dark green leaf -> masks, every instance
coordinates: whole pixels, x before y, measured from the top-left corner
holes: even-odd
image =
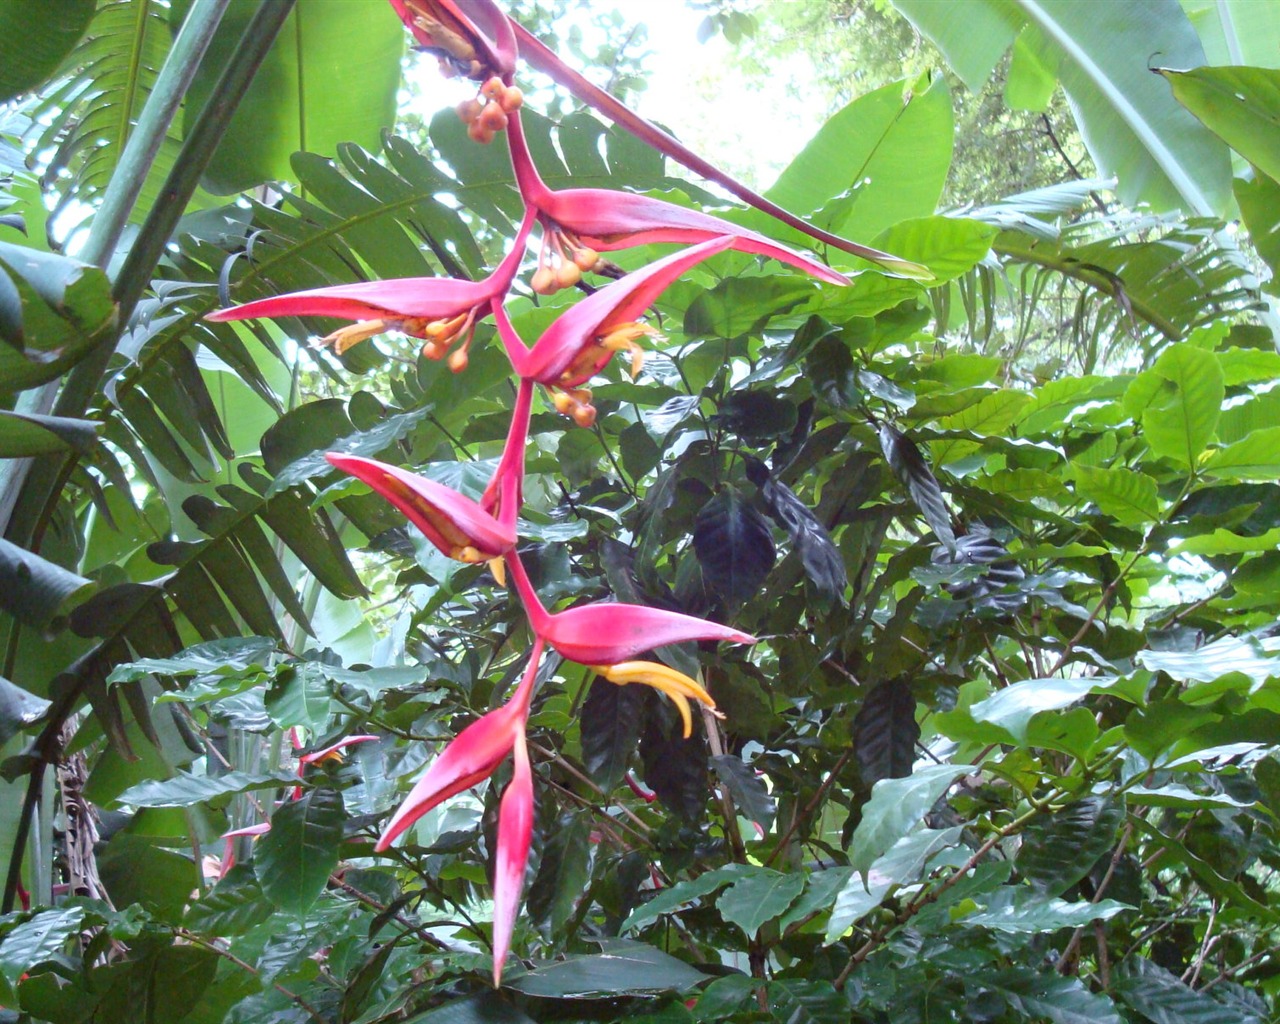
[[[1055,973],[1025,968],[1012,968],[993,975],[983,974],[972,979],[973,983],[1000,993],[1013,1008],[1033,1020],[1045,1020],[1053,1024],[1121,1024],[1121,1019],[1109,998],[1089,992],[1078,978],[1060,976]]]
[[[776,552],[769,529],[762,516],[735,491],[726,489],[709,501],[698,513],[693,536],[694,547],[706,584],[730,607],[737,607],[755,597],[774,563]]]
[[[169,779],[145,781],[127,789],[117,798],[119,802],[136,807],[184,807],[239,793],[283,787],[297,780],[283,772],[259,774],[233,771],[221,776],[197,776],[182,772]]]
[[[848,409],[856,405],[860,396],[853,357],[844,341],[837,334],[820,338],[805,357],[805,373],[817,395],[829,406],[838,410]]]
[[[341,794],[331,789],[323,788],[306,791],[300,799],[287,801],[274,813],[271,830],[257,842],[254,858],[255,872],[265,894],[278,907],[297,916],[303,916],[322,892],[338,862],[338,848],[341,842],[346,815]]]
[[[63,909],[45,909],[9,931],[0,943],[0,972],[11,985],[15,985],[22,974],[55,957],[71,937],[78,933],[85,915],[84,908],[72,907]]]
[[[57,632],[63,628],[70,613],[92,595],[98,584],[0,538],[0,608],[24,623],[49,633]]]
[[[847,580],[843,559],[824,525],[787,485],[772,477],[764,463],[749,457],[745,461],[748,476],[759,488],[770,515],[789,535],[793,548],[799,556],[807,576],[821,592],[837,600],[843,599]]]
[[[773,1019],[781,1024],[846,1024],[850,1019],[850,1007],[848,999],[829,982],[793,979],[771,981],[768,986],[768,998]]]
[[[771,828],[776,812],[776,805],[763,780],[737,755],[725,754],[711,757],[711,765],[727,789],[739,813],[760,825],[766,832]]]
[[[527,909],[533,920],[544,925],[552,936],[560,936],[573,918],[590,881],[590,819],[581,815],[565,815],[557,823],[556,828],[543,845],[538,870],[530,887],[527,899]]]
[[[1089,796],[1032,822],[1025,831],[1017,862],[1018,871],[1038,888],[1052,896],[1061,894],[1085,876],[1100,858],[1110,852],[1115,843],[1117,832],[1125,816],[1123,806],[1097,796]]]
[[[17,733],[38,721],[44,714],[49,705],[50,701],[37,697],[0,676],[0,745],[4,744]]]
[[[892,470],[907,488],[912,498],[943,546],[950,550],[955,549],[955,536],[951,524],[950,513],[943,498],[942,490],[919,449],[907,436],[885,423],[878,429],[881,447]]]
[[[245,934],[269,920],[275,912],[271,903],[266,899],[251,867],[246,865],[236,865],[215,887],[190,905],[184,917],[184,924],[193,930],[207,935],[232,936]]]
[[[867,695],[854,720],[854,746],[863,783],[870,786],[883,779],[909,776],[916,757],[915,748],[920,735],[920,727],[916,719],[916,702],[908,684],[899,680],[886,680],[873,688]]]
[[[666,704],[657,703],[656,694],[649,697],[650,706],[641,735],[640,751],[645,781],[665,807],[692,824],[703,817],[708,791],[705,743],[697,732],[687,740],[682,736],[682,728],[674,711]]]
[[[1263,1019],[1251,1015],[1241,1016],[1239,1008],[1223,1005],[1205,994],[1189,987],[1175,975],[1147,959],[1134,956],[1124,960],[1113,979],[1113,989],[1119,1000],[1156,1024],[1253,1024]]]
[[[504,980],[504,985],[530,996],[565,999],[585,999],[626,995],[638,995],[666,991],[685,991],[705,980],[707,976],[681,961],[647,945],[619,940],[609,940],[600,955],[569,954],[557,960],[535,965],[530,972]]]
[[[640,687],[618,686],[600,677],[595,677],[581,709],[580,727],[584,766],[593,780],[607,793],[621,782],[639,738],[645,704],[645,690]]]
[[[0,458],[24,457],[73,451],[88,455],[97,443],[97,436],[103,425],[94,421],[28,414],[0,410]]]

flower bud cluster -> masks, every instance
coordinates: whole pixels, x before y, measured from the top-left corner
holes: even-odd
[[[468,136],[474,141],[484,144],[492,142],[496,135],[507,128],[510,115],[523,106],[523,92],[519,87],[505,85],[500,77],[493,76],[484,83],[475,97],[462,101],[456,108],[459,119],[468,126]]]

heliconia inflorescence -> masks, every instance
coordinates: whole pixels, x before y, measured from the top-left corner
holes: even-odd
[[[439,57],[442,72],[478,82],[477,95],[458,106],[472,140],[486,144],[505,132],[524,215],[507,255],[486,279],[412,278],[323,287],[254,301],[212,314],[217,321],[280,316],[330,316],[354,321],[321,340],[339,353],[385,330],[423,339],[423,354],[463,371],[477,323],[491,316],[518,383],[510,428],[498,468],[478,502],[416,473],[361,456],[330,452],[328,461],[389,500],[445,555],[464,562],[489,562],[501,582],[508,569],[535,638],[523,676],[508,701],[469,725],[438,755],[388,822],[374,849],[384,851],[429,809],[492,776],[511,754],[514,771],[500,802],[494,872],[493,978],[498,985],[514,931],[532,835],[534,792],[526,729],[542,654],[547,646],[618,686],[637,683],[658,689],[677,705],[687,738],[692,732],[691,699],[715,712],[714,700],[698,681],[640,655],[654,647],[694,640],[752,644],[756,638],[715,622],[634,604],[590,603],[553,613],[543,606],[515,550],[533,386],[545,387],[555,408],[584,427],[596,421],[589,382],[616,353],[628,353],[633,377],[643,367],[642,338],[661,344],[661,334],[642,317],[662,292],[693,266],[729,249],[779,260],[829,284],[848,284],[849,278],[817,260],[731,222],[649,197],[600,189],[549,189],[537,171],[519,119],[524,96],[513,80],[522,47],[531,63],[628,131],[792,227],[904,276],[928,277],[925,268],[818,230],[736,182],[583,78],[512,20],[491,0],[389,0],[420,46]],[[528,287],[539,295],[578,285],[586,272],[617,278],[566,309],[530,346],[518,335],[505,309],[535,224],[541,229],[541,247]],[[650,243],[679,243],[686,247],[627,274],[600,254]]]

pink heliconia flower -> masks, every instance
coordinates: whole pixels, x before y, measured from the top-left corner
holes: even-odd
[[[505,961],[510,945],[522,893],[532,836],[534,805],[532,777],[525,736],[522,730],[516,736],[513,751],[513,774],[500,802],[494,876],[493,961],[493,979],[495,987],[499,987]]]
[[[674,138],[634,112],[561,60],[554,52],[513,19],[511,23],[523,59],[567,89],[574,95],[632,134],[706,179],[715,182],[751,206],[819,241],[864,259],[895,275],[922,280],[931,280],[933,275],[923,266],[838,236],[814,226],[760,195],[701,157]],[[509,134],[515,145],[516,129]]]
[[[718,237],[659,259],[580,300],[558,317],[531,348],[526,347],[514,330],[503,307],[495,307],[494,313],[499,335],[515,370],[523,379],[531,379],[554,390],[557,410],[572,416],[580,425],[589,426],[594,420],[595,411],[590,404],[590,391],[577,389],[599,371],[618,350],[631,352],[633,377],[642,364],[643,354],[635,339],[647,335],[661,336],[656,329],[635,321],[671,283],[692,266],[733,246],[733,238]]]
[[[514,521],[508,526],[482,508],[480,504],[446,486],[401,468],[363,457],[330,452],[325,457],[332,465],[364,482],[398,509],[446,556],[463,562],[480,563],[499,557],[515,543]],[[513,509],[517,502],[508,503]]]
[[[513,167],[523,200],[538,210],[544,231],[539,270],[533,280],[534,291],[546,292],[576,283],[581,271],[606,269],[598,253],[653,243],[696,243],[722,237],[732,238],[731,247],[740,251],[772,257],[794,266],[826,282],[847,286],[849,279],[829,267],[753,231],[707,214],[636,193],[596,189],[551,190],[540,178],[529,152],[517,114],[511,115],[508,134]]]
[[[473,722],[448,744],[417,783],[387,824],[375,847],[375,852],[382,852],[424,814],[445,800],[489,778],[524,735],[534,683],[544,644],[536,638],[525,674],[515,692],[507,703]]]
[[[516,590],[521,598],[535,635],[570,660],[592,666],[617,666],[634,658],[642,652],[665,645],[695,640],[710,640],[754,644],[757,638],[733,628],[692,616],[639,605],[608,602],[583,605],[557,613],[549,613],[539,599],[516,552],[513,548],[505,557]]]
[[[257,837],[270,831],[272,824],[268,821],[223,833],[224,845],[224,850],[218,875],[219,880],[223,879],[236,863],[235,852],[235,838],[242,836],[248,836]]]
[[[338,354],[377,334],[393,330],[427,340],[422,351],[429,358],[439,359],[449,355],[450,368],[457,372],[466,367],[468,350],[476,325],[499,305],[517,273],[535,217],[534,211],[527,211],[511,249],[491,275],[478,282],[444,277],[418,277],[328,286],[262,299],[209,314],[206,319],[221,322],[263,317],[302,316],[325,316],[355,320],[353,324],[335,331],[320,340],[319,345],[331,345]]]
[[[443,69],[481,81],[495,74],[509,81],[515,67],[517,51],[511,22],[492,0],[389,0],[396,12],[421,46],[439,56]]]

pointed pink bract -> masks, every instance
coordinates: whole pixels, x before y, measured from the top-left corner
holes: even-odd
[[[512,778],[504,793],[500,805],[494,875],[493,976],[495,988],[500,986],[503,967],[510,945],[522,893],[532,834],[534,802],[531,768],[524,736],[520,734],[515,741]]]
[[[654,302],[660,293],[689,268],[711,256],[732,247],[732,238],[716,238],[665,257],[629,274],[579,301],[554,321],[529,351],[522,374],[546,385],[572,386],[588,379],[606,362],[611,353],[604,353],[590,372],[577,373],[567,380],[562,377],[582,352],[613,326],[635,320]]]
[[[408,489],[418,499],[446,518],[486,558],[498,557],[515,543],[514,521],[509,528],[475,502],[452,489],[406,470],[364,457],[327,452],[326,459],[337,468],[363,481],[397,508],[443,553],[456,558],[456,541],[444,535],[439,526],[426,516],[420,508],[406,498],[400,488]],[[389,480],[395,482],[399,487],[388,485]]]

